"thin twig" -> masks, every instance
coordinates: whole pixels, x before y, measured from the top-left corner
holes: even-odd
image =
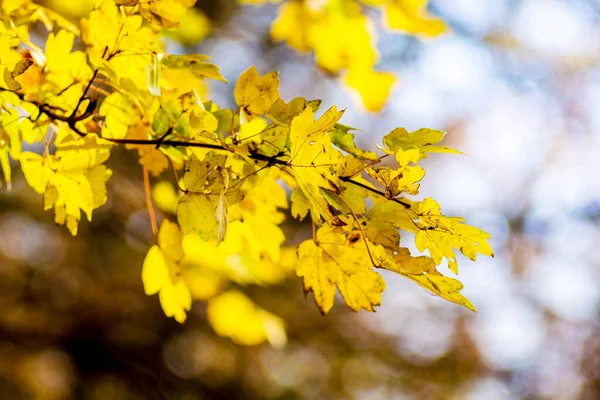
[[[158,228],[157,224],[156,217],[152,201],[150,185],[148,170],[143,166],[143,175],[145,195],[146,204],[151,224],[152,232],[156,243],[158,243]]]
[[[408,209],[410,209],[411,205],[399,199],[395,198],[390,198],[383,192],[379,190],[373,188],[360,182],[355,181],[352,179],[348,177],[343,177],[343,176],[339,179],[347,183],[353,184],[371,192],[379,195],[399,204]]]

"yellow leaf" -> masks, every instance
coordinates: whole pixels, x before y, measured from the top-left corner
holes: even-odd
[[[388,263],[384,264],[385,268],[402,275],[414,281],[431,293],[439,296],[448,301],[464,306],[473,311],[477,311],[470,301],[459,292],[463,289],[463,284],[455,279],[443,276],[436,270],[434,261],[431,258],[423,256],[415,257],[411,256],[409,250],[405,248],[397,248],[394,257],[394,264]]]
[[[237,291],[232,290],[209,300],[207,308],[207,316],[209,322],[220,336],[229,337],[235,342],[242,345],[257,345],[267,340],[273,347],[278,348],[284,347],[287,341],[284,322],[278,317],[254,304],[248,297]]]
[[[464,219],[459,217],[447,217],[441,214],[440,206],[436,201],[430,198],[426,198],[419,205],[419,224],[421,228],[415,238],[415,243],[419,251],[429,250],[430,255],[438,266],[444,257],[448,259],[449,268],[457,275],[458,267],[453,247],[457,248],[461,253],[475,262],[477,253],[493,257],[493,250],[487,241],[491,236],[487,233],[473,226],[464,224]]]
[[[267,124],[266,120],[262,118],[256,118],[241,125],[238,133],[240,141],[244,141],[247,143],[248,141],[260,143],[262,139],[260,133],[266,128]]]
[[[10,162],[7,149],[4,149],[0,148],[0,166],[2,169],[5,181],[7,186],[7,190],[11,191],[11,169]]]
[[[272,3],[274,4],[279,3],[283,0],[240,0],[238,1],[242,4],[255,5],[262,5],[268,3]]]
[[[101,164],[109,157],[109,150],[97,144],[95,138],[91,137],[84,139],[80,139],[73,145],[60,144],[55,155],[43,157],[33,153],[26,152],[22,154],[21,163],[27,181],[34,190],[44,194],[45,209],[55,207],[55,223],[66,224],[73,235],[77,234],[77,224],[81,217],[82,210],[90,221],[93,210],[106,203],[107,199],[106,183],[113,172]]]
[[[227,207],[242,200],[243,194],[238,188],[229,190],[228,173],[224,166],[226,160],[225,156],[210,154],[201,161],[195,158],[188,162],[183,179],[183,184],[187,192],[180,198],[177,210],[178,221],[184,233],[195,231],[205,240],[217,239],[221,240],[225,236],[227,224]]]
[[[278,72],[274,71],[262,76],[259,75],[256,68],[253,66],[240,75],[234,90],[234,96],[236,103],[245,114],[249,120],[262,115],[267,112],[273,103],[280,97],[279,90],[279,81]]]
[[[381,110],[387,102],[390,96],[392,88],[397,80],[396,76],[390,72],[382,72],[374,70],[372,67],[350,68],[345,77],[345,83],[359,94],[362,103],[366,110],[372,112],[377,112]]]
[[[326,133],[333,130],[335,125],[343,115],[344,110],[338,111],[336,106],[333,106],[324,113],[318,120],[314,121],[315,111],[308,107],[292,120],[290,135],[291,146],[290,151],[291,162],[295,159],[298,154],[305,146],[310,145],[310,141],[314,141],[319,139]]]
[[[182,234],[177,224],[164,220],[158,233],[158,244],[151,247],[144,261],[141,274],[145,292],[148,295],[159,294],[159,299],[166,316],[175,318],[178,322],[183,323],[186,318],[186,311],[191,310],[191,293],[182,277],[180,265],[184,255],[182,244]]]
[[[373,205],[367,213],[368,220],[370,221],[383,222],[388,223],[397,228],[416,234],[419,230],[419,228],[412,218],[413,212],[407,210],[404,206],[393,201],[389,201],[381,201]]]
[[[127,144],[126,149],[137,149],[139,155],[138,162],[148,170],[153,176],[158,176],[163,172],[169,168],[169,162],[167,156],[154,146],[146,145],[133,145]],[[147,130],[142,124],[135,124],[130,126],[127,132],[127,139],[135,139],[150,140]]]
[[[399,30],[414,35],[420,35],[428,37],[437,36],[446,32],[448,28],[442,20],[433,16],[427,12],[427,5],[430,0],[389,0],[385,9],[384,20],[389,28],[393,30]]]
[[[178,196],[174,186],[170,182],[163,180],[155,184],[152,189],[152,198],[154,202],[160,209],[175,215],[178,201]]]
[[[182,245],[183,234],[177,224],[165,219],[161,225],[158,235],[158,244],[167,261],[176,264],[180,263],[184,255]]]
[[[182,272],[182,277],[189,289],[193,299],[202,300],[206,300],[221,292],[228,282],[225,272],[205,267],[200,265],[188,264]]]
[[[316,223],[322,218],[331,226],[344,224],[332,212],[328,202],[321,192],[322,189],[334,191],[339,190],[339,177],[345,168],[345,162],[341,153],[332,146],[331,139],[325,134],[332,129],[343,113],[334,106],[314,122],[314,112],[311,108],[307,108],[299,115],[292,120],[290,135],[291,144],[289,165],[298,186],[310,203],[310,207],[313,219]]]
[[[414,195],[418,193],[419,186],[418,182],[425,176],[425,170],[418,166],[405,166],[398,169],[394,169],[386,167],[374,167],[366,169],[367,173],[374,178],[384,186],[387,198],[394,198],[403,193]]]
[[[174,37],[176,40],[185,45],[190,46],[197,44],[212,32],[212,23],[210,18],[199,9],[193,7],[187,9],[185,13],[180,18],[180,23],[178,27],[169,31],[169,36]]]
[[[382,266],[384,261],[387,257],[383,248],[364,240],[362,235],[356,231],[345,235],[341,228],[333,228],[323,227],[318,230],[316,240],[308,240],[301,243],[298,249],[299,260],[296,269],[297,275],[304,278],[304,285],[305,291],[312,291],[317,305],[323,314],[327,314],[334,304],[336,285],[347,305],[356,312],[363,308],[369,311],[374,311],[374,306],[379,306],[381,299],[381,294],[385,288],[385,283],[383,279],[373,268]]]
[[[187,10],[195,4],[195,0],[154,0],[149,2],[141,1],[137,1],[125,0],[129,3],[139,3],[140,8],[139,11],[144,18],[150,22],[164,28],[174,28],[179,26],[180,19]]]
[[[309,211],[311,207],[311,203],[300,188],[295,188],[292,192],[290,197],[291,205],[291,215],[297,219],[301,220],[305,218]]]
[[[383,143],[387,152],[391,154],[395,154],[398,160],[402,165],[402,161],[398,157],[404,153],[397,153],[400,151],[417,150],[420,154],[419,159],[427,158],[427,153],[444,153],[463,154],[459,151],[448,147],[435,145],[444,139],[446,132],[424,128],[418,130],[410,133],[404,128],[397,128],[392,131],[383,137]],[[411,161],[416,162],[413,158]]]
[[[186,312],[191,309],[192,300],[190,291],[183,280],[181,280],[176,283],[165,286],[160,292],[159,295],[160,302],[164,312],[167,317],[173,317],[180,323],[184,323],[187,316]]]
[[[67,30],[60,30],[56,35],[50,33],[46,42],[46,65],[48,72],[46,79],[56,84],[58,88],[62,89],[74,83],[81,83],[91,78],[92,70],[88,64],[84,53],[80,51],[70,52],[73,46],[75,35]]]
[[[142,269],[142,280],[145,292],[148,295],[152,295],[157,293],[167,285],[170,283],[171,279],[167,263],[162,252],[158,246],[154,245],[149,250],[144,261]]]
[[[99,114],[105,117],[105,122],[102,128],[102,136],[107,138],[122,139],[126,137],[129,127],[135,123],[135,113],[131,111],[135,109],[128,99],[118,92],[114,92],[109,95],[102,103],[99,110]]]
[[[53,71],[59,71],[67,68],[65,60],[69,55],[73,46],[75,35],[72,33],[65,30],[61,30],[55,35],[53,32],[49,33],[46,43],[45,56],[46,54],[46,64],[47,68]]]
[[[229,221],[227,235],[217,247],[216,240],[203,241],[197,233],[191,233],[185,236],[183,242],[185,256],[184,264],[196,271],[191,275],[214,277],[215,274],[226,277],[242,285],[251,284],[265,285],[279,282],[289,276],[289,268],[284,266],[283,257],[281,247],[285,239],[283,232],[279,226],[285,216],[277,209],[287,207],[286,193],[277,182],[278,175],[277,169],[256,174],[257,180],[255,185],[244,186],[244,199],[229,209]],[[201,279],[199,292],[204,293],[212,287],[204,285],[205,280]]]
[[[304,2],[293,1],[289,1],[279,7],[278,15],[271,27],[271,35],[274,41],[284,41],[292,48],[299,52],[309,52],[312,48],[309,37],[309,29],[313,22],[313,17],[310,12],[306,10],[306,6]]]
[[[373,28],[368,18],[362,14],[358,4],[347,2],[344,6],[327,8],[327,12],[316,12],[316,18],[308,33],[309,42],[314,50],[317,63],[323,68],[332,73],[338,73],[343,69],[358,66],[367,66],[372,67],[376,63],[378,56],[374,46]]]
[[[50,178],[53,172],[44,158],[38,154],[30,152],[23,152],[20,156],[20,162],[22,170],[27,182],[36,192],[41,194],[45,192]]]

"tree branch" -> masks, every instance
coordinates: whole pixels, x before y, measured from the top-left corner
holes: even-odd
[[[408,209],[410,209],[411,205],[399,199],[395,198],[390,198],[383,192],[373,188],[360,182],[355,181],[352,179],[348,177],[343,177],[343,176],[339,179],[347,183],[353,184],[371,192],[399,204]]]

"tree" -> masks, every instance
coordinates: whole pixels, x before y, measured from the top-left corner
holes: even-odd
[[[304,290],[312,293],[319,310],[326,315],[332,307],[337,289],[350,309],[375,311],[386,283],[377,270],[389,270],[410,279],[435,295],[475,311],[474,307],[460,292],[463,286],[457,279],[444,276],[436,269],[445,259],[453,273],[458,274],[456,249],[473,261],[478,254],[493,256],[488,234],[457,217],[445,217],[435,199],[412,200],[426,171],[418,163],[433,153],[461,153],[439,144],[446,133],[426,128],[411,132],[399,127],[386,135],[378,152],[359,148],[353,140],[357,129],[340,123],[343,113],[334,106],[318,116],[320,101],[297,98],[286,101],[280,98],[278,72],[260,73],[252,66],[238,78],[233,92],[237,109],[222,108],[205,97],[204,78],[225,82],[217,67],[201,54],[166,54],[160,34],[175,27],[193,1],[179,0],[106,0],[98,2],[78,27],[50,9],[25,1],[3,1],[0,52],[4,77],[0,85],[1,125],[0,158],[5,180],[10,189],[12,161],[18,161],[28,185],[44,198],[44,210],[54,209],[54,221],[76,236],[83,213],[88,220],[107,200],[107,182],[111,176],[109,157],[120,146],[138,153],[144,179],[147,206],[155,242],[146,255],[141,272],[145,293],[158,296],[165,314],[183,324],[194,300],[207,301],[207,318],[217,333],[243,345],[268,341],[276,347],[286,342],[283,320],[257,305],[238,288],[249,284],[276,285],[291,269],[303,280]],[[316,11],[304,3],[292,1],[283,4],[272,32],[275,39],[284,40],[299,51],[314,50],[318,64],[334,73],[347,68],[346,83],[360,92],[366,109],[375,110],[382,106],[391,85],[390,76],[373,71],[376,60],[366,27],[367,21],[356,2],[331,2],[327,10]],[[387,22],[413,33],[441,34],[444,24],[423,14],[423,2],[364,1],[372,6],[385,6]],[[283,247],[285,237],[280,225],[286,217],[285,209],[297,220],[310,219],[313,235],[295,248]],[[39,20],[48,31],[44,50],[30,38],[30,28]],[[340,27],[360,36],[351,47],[327,35]],[[400,244],[400,231],[414,235],[416,248],[430,256],[414,256]],[[167,184],[151,185],[150,175],[157,177],[170,174],[177,190]],[[159,226],[151,197],[167,216]],[[43,152],[23,151],[23,144],[43,144]],[[83,49],[72,51],[76,38]],[[407,27],[397,21],[413,21]],[[294,25],[304,18],[308,23]]]

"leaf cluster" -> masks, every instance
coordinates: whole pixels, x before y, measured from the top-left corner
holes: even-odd
[[[238,78],[234,91],[236,110],[222,108],[205,98],[205,79],[225,80],[205,55],[166,55],[160,31],[175,26],[180,10],[193,4],[185,0],[159,0],[148,2],[101,0],[77,29],[57,17],[48,19],[49,31],[44,51],[30,42],[28,30],[34,19],[18,19],[20,9],[11,9],[12,2],[2,3],[4,20],[0,28],[0,58],[7,71],[0,85],[0,159],[6,181],[10,183],[10,159],[18,161],[29,185],[44,197],[44,208],[54,210],[56,223],[65,225],[75,236],[83,213],[91,221],[94,210],[106,203],[110,167],[106,164],[114,147],[123,146],[138,153],[150,197],[149,173],[159,178],[171,170],[178,190],[170,193],[167,186],[155,186],[155,200],[169,215],[155,231],[156,244],[149,249],[140,273],[147,295],[157,294],[165,314],[183,323],[194,300],[208,301],[208,319],[218,333],[246,345],[269,340],[275,347],[285,343],[284,321],[253,303],[239,288],[249,285],[273,285],[294,273],[303,279],[305,291],[313,293],[318,308],[326,315],[332,307],[337,289],[351,309],[373,311],[380,303],[386,284],[378,271],[387,270],[409,278],[433,294],[475,310],[473,306],[460,292],[462,284],[453,278],[443,276],[436,268],[446,259],[453,273],[458,273],[456,249],[473,261],[478,254],[492,255],[487,233],[466,224],[463,218],[444,216],[436,200],[412,201],[426,172],[418,163],[432,153],[459,153],[453,149],[439,145],[445,132],[428,129],[409,132],[399,127],[385,136],[378,152],[362,149],[354,142],[355,129],[339,123],[344,111],[333,107],[320,113],[320,101],[297,98],[287,102],[280,97],[278,72],[262,75],[252,66]],[[314,237],[301,243],[296,250],[284,247],[285,236],[280,226],[286,217],[286,208],[295,219],[311,219]],[[416,249],[429,252],[430,256],[414,256],[399,243],[402,232],[414,233]],[[43,145],[43,152],[22,151],[23,142]],[[82,50],[72,50],[76,39],[81,42]],[[151,220],[155,218],[149,201]]]
[[[376,47],[375,22],[370,16],[380,12],[383,26],[389,31],[424,38],[436,37],[446,32],[448,28],[444,22],[427,11],[428,0],[329,0],[325,1],[291,0],[284,2],[277,0],[238,0],[243,4],[282,3],[279,8],[278,16],[271,26],[271,36],[274,41],[284,42],[299,53],[313,52],[317,64],[326,73],[334,76],[341,75],[343,83],[352,91],[356,93],[365,109],[369,111],[380,111],[386,103],[397,80],[395,74],[389,71],[380,71],[375,68],[380,58]]]

